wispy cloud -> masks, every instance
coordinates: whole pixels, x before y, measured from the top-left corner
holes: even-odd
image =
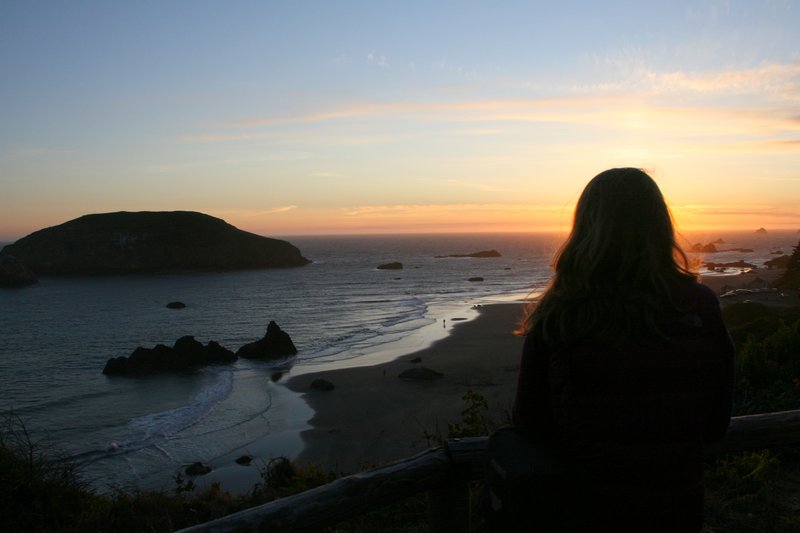
[[[407,205],[397,204],[399,205],[365,205],[342,208],[341,212],[349,217],[401,216],[416,215],[421,213],[460,214],[469,213],[474,214],[492,215],[501,214],[507,217],[512,217],[516,215],[522,215],[529,216],[533,213],[560,213],[564,210],[564,206],[537,204],[437,204]]]
[[[260,214],[269,214],[282,213],[290,211],[297,209],[297,205],[289,205],[287,206],[283,206],[271,208],[272,209],[262,210]]]
[[[287,152],[277,153],[260,156],[209,160],[194,160],[186,162],[161,164],[156,164],[144,167],[144,172],[157,174],[196,168],[215,166],[236,165],[264,162],[285,161],[295,161],[307,159],[311,156],[307,152],[288,151]]]
[[[360,144],[398,140],[399,132],[423,128],[424,135],[451,135],[485,137],[507,133],[508,128],[520,125],[553,124],[575,125],[595,131],[634,131],[651,132],[662,139],[668,135],[691,137],[694,144],[700,145],[704,139],[732,149],[731,140],[749,144],[749,150],[792,150],[796,145],[800,132],[796,103],[800,101],[800,62],[766,64],[756,68],[710,72],[656,71],[650,68],[632,51],[629,61],[637,64],[635,76],[615,83],[580,86],[557,97],[446,100],[438,101],[351,102],[298,114],[247,117],[220,124],[214,130],[180,137],[183,142],[215,142],[248,141],[268,137],[284,140],[297,131],[287,126],[315,125],[329,123],[337,128],[334,136],[326,140],[326,132],[316,127],[313,137],[321,142]],[[379,64],[386,59],[371,52],[368,60]],[[745,104],[742,95],[750,96]]]
[[[756,68],[727,70],[716,72],[659,72],[648,71],[643,74],[656,92],[693,92],[718,95],[723,94],[735,95],[748,94],[772,95],[794,102],[800,101],[800,62],[786,64],[766,64]]]
[[[335,58],[330,62],[336,65],[347,65],[351,64],[353,60],[352,56],[342,53]]]
[[[190,134],[179,136],[177,140],[181,142],[202,143],[225,142],[260,140],[273,136],[270,134],[265,132],[263,133],[238,133],[234,134],[226,133]]]
[[[795,219],[800,221],[800,209],[794,208],[785,208],[773,205],[749,205],[745,206],[739,205],[713,205],[701,204],[693,205],[672,206],[672,210],[691,216],[734,217],[756,216],[763,217]]]
[[[298,209],[298,206],[294,205],[287,205],[285,206],[279,206],[262,209],[240,209],[218,210],[211,210],[210,213],[221,218],[235,218],[239,219],[250,218],[256,218],[271,215],[289,212]]]
[[[761,99],[767,98],[795,102],[800,101],[800,59],[785,63],[770,62],[754,67],[699,71],[685,70],[665,70],[654,67],[640,48],[629,47],[605,56],[592,55],[588,58],[596,67],[611,70],[613,81],[606,80],[582,85],[575,85],[571,88],[577,92],[588,92],[643,91],[659,95],[672,94],[695,94],[721,96],[730,95],[754,95]]]
[[[384,68],[388,68],[389,64],[387,58],[383,55],[379,55],[374,52],[367,53],[367,61],[372,64],[375,64],[380,67]]]
[[[576,123],[618,123],[622,120],[651,119],[673,120],[690,119],[699,125],[724,121],[751,124],[755,118],[763,124],[777,123],[790,128],[799,128],[798,122],[790,110],[777,107],[738,107],[691,106],[683,107],[655,102],[646,93],[637,92],[609,95],[581,95],[559,98],[472,100],[433,103],[417,102],[390,102],[386,103],[366,102],[352,104],[333,110],[290,116],[252,118],[226,123],[227,128],[248,128],[295,123],[314,123],[361,118],[372,119],[417,119],[432,122],[553,122]],[[465,128],[457,131],[461,134],[494,134],[499,132],[498,128]]]

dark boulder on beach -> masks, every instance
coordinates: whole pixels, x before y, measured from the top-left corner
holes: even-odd
[[[382,270],[402,270],[404,265],[400,262],[391,262],[389,263],[382,264],[378,266],[377,265],[377,269]]]
[[[39,281],[33,271],[22,262],[15,257],[9,254],[0,254],[0,287],[20,287],[34,284]]]
[[[330,391],[335,389],[335,385],[331,382],[327,380],[321,378],[317,378],[311,382],[310,387],[312,390],[325,391]]]
[[[210,473],[213,469],[211,467],[200,462],[195,462],[185,468],[185,474],[192,477],[203,475]]]
[[[264,237],[240,230],[220,219],[197,212],[176,211],[172,212],[122,212],[86,215],[59,225],[37,231],[4,248],[0,255],[12,255],[25,264],[37,275],[96,275],[142,273],[207,271],[294,267],[310,263],[295,246],[286,241]]]
[[[172,348],[160,343],[153,348],[137,347],[129,357],[110,358],[103,369],[103,375],[142,376],[161,373],[190,371],[211,364],[228,364],[234,362],[237,358],[233,352],[224,348],[215,341],[211,341],[205,346],[191,336],[184,336],[177,340]]]
[[[398,375],[400,379],[412,381],[430,381],[443,378],[444,374],[425,367],[418,367],[405,370]]]
[[[257,341],[246,344],[240,348],[235,354],[239,357],[253,359],[269,359],[293,356],[297,354],[297,350],[290,336],[279,327],[274,321],[270,321],[265,334],[263,338]]]

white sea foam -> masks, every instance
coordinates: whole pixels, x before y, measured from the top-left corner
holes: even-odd
[[[196,396],[180,407],[139,417],[130,421],[129,425],[142,431],[148,437],[162,437],[167,438],[180,432],[197,423],[211,411],[214,407],[231,393],[233,382],[233,372],[227,369],[218,368],[206,370],[216,374],[216,379],[213,384],[201,390]]]

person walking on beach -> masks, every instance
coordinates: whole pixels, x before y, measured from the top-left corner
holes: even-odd
[[[594,531],[701,531],[703,520],[703,447],[724,437],[730,421],[733,388],[734,348],[722,319],[716,294],[698,282],[676,240],[670,212],[655,181],[641,169],[617,168],[602,172],[589,182],[578,201],[571,233],[554,258],[554,275],[546,292],[528,310],[521,326],[525,339],[512,418],[514,427],[559,452],[564,489],[555,507],[525,512],[535,522],[542,511],[542,523],[553,520],[545,530]]]

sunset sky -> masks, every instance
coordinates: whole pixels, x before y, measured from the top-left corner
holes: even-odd
[[[492,2],[172,1],[154,2],[2,0],[0,12],[0,240],[9,241],[87,213],[153,210],[196,210],[218,216],[239,227],[264,235],[545,230],[568,226],[576,198],[589,178],[611,166],[638,166],[649,170],[659,183],[683,229],[739,227],[800,229],[800,1],[638,2]]]

